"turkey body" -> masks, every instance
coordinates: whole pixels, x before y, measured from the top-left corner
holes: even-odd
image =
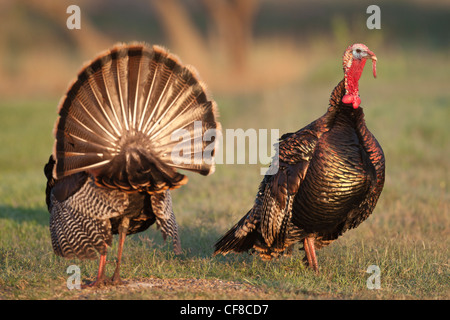
[[[272,167],[278,168],[275,174],[266,175],[260,185],[253,208],[215,244],[215,254],[256,250],[263,259],[271,259],[280,255],[290,253],[292,245],[303,240],[307,263],[317,272],[318,268],[314,250],[330,244],[347,230],[356,227],[372,213],[383,188],[385,173],[385,163],[383,151],[379,144],[365,124],[362,108],[343,103],[342,99],[346,92],[344,79],[332,91],[329,109],[323,116],[296,132],[283,135],[278,144],[279,153],[272,162]]]
[[[168,236],[172,238],[175,254],[181,253],[181,246],[178,232],[178,228],[172,208],[171,195],[169,190],[162,193],[156,193],[152,195],[142,192],[127,193],[119,190],[109,190],[103,187],[97,186],[93,177],[86,173],[79,173],[60,180],[54,180],[51,174],[55,162],[51,156],[45,168],[45,172],[48,178],[47,189],[47,204],[50,214],[50,229],[53,248],[56,254],[67,258],[90,259],[97,259],[97,253],[106,254],[107,246],[111,246],[113,235],[118,234],[123,223],[127,222],[126,235],[134,234],[144,231],[156,222],[165,240]]]
[[[316,233],[323,239],[334,239],[344,231],[359,224],[365,217],[365,204],[376,189],[378,183],[375,165],[370,158],[370,146],[366,146],[364,138],[358,127],[358,123],[362,118],[362,109],[355,109],[347,106],[341,106],[333,117],[330,123],[315,131],[320,138],[316,139],[313,149],[312,156],[300,188],[294,198],[293,205],[293,222],[307,233]],[[376,146],[376,140],[371,140],[380,155],[382,158],[382,150]]]
[[[156,223],[165,238],[172,237],[174,253],[181,253],[178,227],[172,207],[171,191],[185,185],[188,179],[178,168],[208,176],[214,172],[215,135],[208,141],[202,137],[207,130],[220,130],[215,102],[208,98],[205,87],[192,67],[182,65],[179,58],[158,46],[149,47],[142,44],[120,44],[101,54],[83,68],[60,103],[59,114],[54,130],[55,140],[53,152],[44,168],[44,172],[47,179],[46,200],[50,216],[50,231],[53,249],[56,254],[66,258],[94,259],[101,254],[96,286],[110,283],[104,276],[107,248],[111,246],[113,234],[119,234],[118,259],[112,282],[121,283],[119,269],[125,236],[144,231]],[[177,132],[184,133],[181,143]]]

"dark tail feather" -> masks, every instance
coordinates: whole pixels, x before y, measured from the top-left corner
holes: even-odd
[[[257,230],[257,224],[255,220],[251,214],[253,210],[250,210],[246,215],[223,236],[215,243],[214,255],[221,254],[225,255],[230,252],[245,252],[253,248],[255,244],[259,243],[261,237]]]
[[[287,223],[288,225],[284,226],[283,229],[289,229],[289,231],[285,230],[285,236],[276,238],[272,246],[268,246],[263,237],[260,230],[260,222],[256,215],[252,209],[235,225],[221,238],[216,242],[215,247],[214,255],[221,254],[225,255],[230,252],[240,253],[254,249],[263,260],[270,260],[284,253],[289,246],[302,239],[304,235],[301,230],[292,225],[292,223]]]

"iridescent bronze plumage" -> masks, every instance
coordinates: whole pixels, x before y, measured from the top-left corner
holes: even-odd
[[[320,248],[331,243],[347,230],[356,227],[371,214],[381,193],[384,184],[385,164],[383,152],[377,141],[366,126],[356,84],[351,82],[358,81],[365,63],[361,59],[376,59],[375,55],[363,45],[355,44],[347,49],[344,55],[344,71],[346,76],[332,91],[328,110],[323,116],[296,132],[283,135],[279,143],[279,156],[274,159],[274,163],[279,169],[275,175],[266,175],[260,185],[253,208],[215,244],[215,253],[242,252],[254,249],[265,259],[269,259],[291,251],[287,249],[297,242],[302,241],[306,256],[305,260],[315,271],[319,270],[314,248]],[[347,104],[342,101],[345,96],[349,96]],[[353,63],[346,62],[351,55]]]

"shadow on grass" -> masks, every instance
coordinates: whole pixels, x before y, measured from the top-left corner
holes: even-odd
[[[186,264],[191,265],[195,268],[210,266],[221,268],[232,265],[249,264],[255,257],[248,254],[234,254],[213,256],[214,244],[223,234],[223,229],[216,225],[209,219],[196,216],[189,222],[179,226],[179,232],[182,250],[181,254],[175,256],[171,237],[164,240],[160,231],[155,224],[145,231],[134,235],[127,236],[125,243],[125,253],[128,257],[123,261],[123,265],[142,265],[151,264],[153,260],[166,267],[178,269],[184,268]],[[31,241],[45,245],[48,254],[60,264],[66,266],[73,264],[83,266],[84,272],[90,275],[88,280],[83,275],[84,285],[89,284],[91,280],[95,280],[96,272],[98,265],[98,260],[93,261],[73,259],[64,259],[54,255],[51,245],[51,240],[49,230],[49,214],[45,207],[39,208],[28,208],[0,205],[0,219],[7,220],[2,237],[15,238],[15,242],[24,243]],[[109,269],[114,265],[117,258],[118,236],[114,235],[112,245],[108,250]],[[5,252],[14,253],[9,244]],[[166,274],[163,267],[161,271],[155,274]],[[10,239],[4,243],[9,243],[13,246]],[[62,277],[67,275],[63,272]],[[5,254],[0,254],[4,258]]]
[[[214,249],[214,244],[222,235],[216,226],[210,223],[205,223],[197,220],[197,222],[187,226],[179,225],[179,231],[183,253],[181,256],[189,258],[195,257],[202,258],[210,257]],[[49,214],[46,208],[28,208],[0,205],[0,219],[5,219],[10,220],[19,225],[25,224],[36,224],[40,226],[49,227]],[[148,243],[150,247],[156,246],[163,250],[172,250],[172,240],[169,238],[164,241],[160,231],[155,224],[145,231],[137,234],[128,236],[126,242]],[[113,238],[117,241],[117,235]]]
[[[44,226],[49,224],[49,214],[46,208],[32,208],[14,207],[10,206],[0,205],[0,218],[6,219],[10,219],[18,223],[28,222],[40,224],[38,225],[44,225]]]
[[[182,251],[182,253],[176,257],[183,259],[200,258],[208,258],[212,257],[215,243],[222,235],[221,231],[215,226],[210,224],[198,223],[192,225],[179,225],[179,233]],[[154,223],[148,230],[141,233],[129,236],[128,236],[126,241],[138,245],[143,245],[152,248],[157,248],[164,251],[172,252],[173,248],[172,239],[168,237],[165,242],[160,231]]]

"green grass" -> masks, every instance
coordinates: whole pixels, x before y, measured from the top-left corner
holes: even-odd
[[[429,53],[414,54],[390,50],[379,60],[378,79],[372,80],[368,71],[363,76],[360,86],[367,124],[384,148],[387,164],[387,177],[384,191],[372,216],[359,227],[346,233],[336,242],[318,252],[321,275],[316,276],[302,265],[303,254],[295,249],[292,256],[265,263],[255,256],[245,255],[212,256],[214,242],[251,207],[260,180],[259,165],[218,165],[214,175],[206,177],[189,174],[190,181],[187,186],[173,192],[174,208],[180,228],[183,253],[176,257],[171,251],[171,245],[164,243],[158,230],[154,226],[144,233],[126,238],[121,277],[129,283],[151,284],[153,280],[164,281],[173,289],[162,286],[120,287],[115,289],[70,291],[66,288],[67,266],[75,264],[80,267],[82,280],[94,280],[98,262],[61,259],[53,254],[48,227],[48,213],[45,206],[45,182],[43,167],[52,149],[52,131],[59,97],[45,101],[0,101],[0,299],[272,299],[450,299],[449,263],[450,141],[450,93],[447,88],[450,69],[447,57]],[[294,84],[247,96],[217,96],[223,128],[280,128],[280,133],[297,130],[325,112],[331,90],[341,77],[339,67],[334,73],[320,69]],[[366,271],[369,265],[378,265],[381,271],[381,290],[368,290],[365,284],[369,275]],[[117,244],[115,240],[107,259],[114,260]],[[441,68],[426,68],[423,61],[433,61]],[[114,264],[107,264],[108,275],[113,272]],[[179,285],[180,281],[191,281],[192,285]]]

